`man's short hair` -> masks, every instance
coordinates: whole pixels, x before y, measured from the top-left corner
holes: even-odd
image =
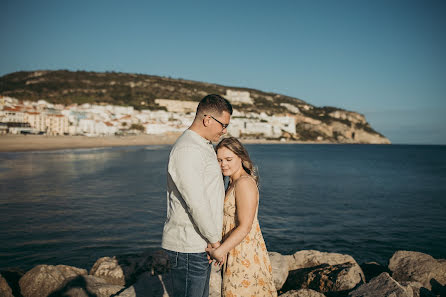
[[[202,115],[209,114],[220,115],[225,111],[232,115],[233,111],[233,109],[231,103],[226,99],[219,95],[215,94],[211,94],[206,96],[199,102],[196,113],[198,115]]]

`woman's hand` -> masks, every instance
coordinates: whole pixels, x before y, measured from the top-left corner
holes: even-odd
[[[226,253],[223,252],[221,248],[216,248],[208,247],[206,250],[210,257],[216,261],[216,264],[221,265],[219,266],[223,265],[226,259]]]

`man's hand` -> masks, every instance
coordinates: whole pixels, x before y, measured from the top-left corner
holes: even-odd
[[[208,262],[211,263],[214,259],[215,261],[215,265],[223,265],[226,260],[226,256],[227,256],[221,249],[217,248],[208,247],[206,250],[206,251],[208,254],[208,259],[212,259]]]
[[[211,249],[212,249],[211,243],[207,243],[207,249],[206,247],[207,257],[210,264],[212,261],[213,261],[210,256],[208,250]]]
[[[213,262],[213,260],[210,254],[210,252],[214,250],[220,246],[221,245],[220,242],[216,242],[214,243],[208,243],[207,246],[206,250],[207,254],[207,256],[209,263]]]
[[[219,241],[215,243],[210,243],[211,247],[215,249],[219,247],[221,244]]]
[[[207,255],[209,263],[209,264],[212,263],[213,259],[212,260],[210,253],[209,255],[209,251],[210,251],[219,247],[220,246],[220,242],[218,240],[217,242],[211,243],[208,242],[208,246],[206,250]]]

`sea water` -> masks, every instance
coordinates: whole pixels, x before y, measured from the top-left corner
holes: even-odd
[[[252,159],[258,167],[260,182],[259,220],[268,250],[286,254],[308,249],[352,255],[360,263],[375,261],[385,265],[396,250],[411,250],[429,254],[436,258],[446,258],[446,146],[386,145],[264,144],[246,145]],[[140,146],[130,147],[65,150],[11,153],[0,153],[0,269],[15,267],[27,270],[38,264],[63,264],[89,269],[99,257],[136,253],[159,249],[166,212],[166,167],[170,146]]]

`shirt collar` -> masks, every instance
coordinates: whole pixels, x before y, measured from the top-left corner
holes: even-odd
[[[187,129],[186,132],[187,133],[195,140],[200,143],[206,144],[207,145],[211,145],[209,146],[213,147],[212,142],[206,139],[193,130]]]

